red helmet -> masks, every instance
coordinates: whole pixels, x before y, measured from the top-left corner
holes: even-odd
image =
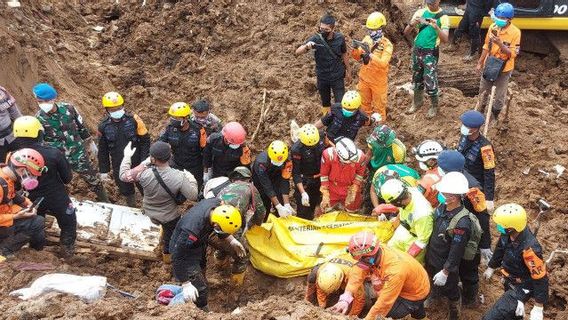
[[[361,258],[373,256],[379,251],[379,240],[376,236],[372,231],[361,231],[351,237],[349,244],[348,251],[352,256],[356,260],[360,260]]]
[[[37,151],[33,149],[29,148],[24,148],[18,150],[10,155],[9,161],[12,166],[17,167],[25,167],[32,175],[36,176],[40,176],[45,170],[45,164],[43,156]]]
[[[246,136],[246,131],[240,123],[236,122],[228,122],[223,128],[221,132],[226,141],[230,144],[241,145],[245,142]]]

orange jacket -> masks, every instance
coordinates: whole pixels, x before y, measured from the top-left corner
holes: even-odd
[[[31,205],[31,201],[24,197],[17,194],[15,188],[14,181],[3,172],[0,167],[0,227],[9,227],[13,225],[14,215],[24,207]]]
[[[502,72],[506,72],[510,71],[514,69],[515,59],[520,52],[521,32],[515,25],[511,24],[503,29],[497,27],[493,23],[488,29],[483,47],[484,50],[489,50],[489,43],[490,35],[494,29],[498,36],[504,44],[506,46],[510,49],[511,53],[509,57],[506,54],[502,53],[498,45],[492,44],[491,48],[491,52],[489,54],[497,57],[501,59],[508,59],[504,67]],[[486,59],[484,63],[485,66]]]
[[[432,187],[441,180],[441,176],[438,170],[438,166],[434,168],[426,171],[426,172],[422,177],[419,182],[420,187],[424,190],[423,193],[425,198],[429,201],[433,208],[438,207],[438,198],[437,200],[438,191]]]
[[[362,65],[359,72],[359,78],[364,81],[372,83],[387,83],[388,77],[389,63],[391,59],[393,51],[393,45],[384,35],[377,43],[373,43],[373,41],[369,36],[365,36],[362,42],[367,43],[371,51],[371,61],[366,65]],[[352,54],[353,58],[359,61],[364,52],[363,48],[353,49]]]
[[[378,295],[377,300],[373,306],[369,311],[365,319],[370,320],[374,319],[378,316],[386,317],[398,297],[413,301],[425,300],[430,291],[430,284],[428,274],[421,264],[408,254],[385,246],[381,244],[380,247],[382,251],[379,261],[371,268],[367,268],[360,263],[356,264],[351,270],[350,278],[345,291],[352,294],[362,287],[367,276],[374,280],[373,286]]]

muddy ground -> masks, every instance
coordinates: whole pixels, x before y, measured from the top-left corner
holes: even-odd
[[[463,65],[458,61],[465,48],[454,54],[442,52],[442,72],[454,88],[443,87],[440,116],[430,121],[425,120],[425,110],[410,117],[403,113],[412,100],[406,91],[396,88],[410,81],[409,48],[400,35],[404,24],[401,13],[387,2],[328,1],[322,5],[312,1],[150,1],[142,8],[139,1],[102,1],[52,1],[24,1],[21,9],[9,9],[0,1],[0,85],[7,87],[17,99],[24,113],[33,114],[36,109],[30,89],[36,81],[49,81],[57,87],[62,98],[76,104],[90,128],[94,130],[103,113],[99,100],[104,91],[117,90],[125,97],[126,107],[143,118],[155,138],[164,126],[168,105],[179,100],[191,102],[202,96],[212,101],[214,112],[226,121],[239,120],[251,134],[255,129],[262,105],[263,90],[267,91],[266,105],[270,107],[269,115],[252,144],[254,150],[259,151],[275,138],[288,139],[288,122],[294,118],[302,124],[315,121],[319,113],[319,99],[316,92],[313,62],[309,55],[294,57],[293,50],[315,31],[319,17],[328,9],[337,16],[340,30],[349,37],[362,38],[365,16],[375,9],[383,11],[388,17],[387,35],[396,46],[390,73],[389,122],[409,148],[426,138],[437,138],[454,147],[459,135],[458,115],[475,105],[475,99],[464,95],[475,81],[473,64]],[[158,306],[153,299],[153,292],[160,284],[171,281],[169,268],[158,263],[97,255],[79,255],[70,261],[63,261],[50,252],[33,252],[26,249],[15,260],[48,263],[58,271],[107,276],[111,284],[139,296],[133,301],[110,292],[103,299],[89,306],[70,297],[51,296],[26,303],[6,296],[9,291],[28,285],[32,280],[47,272],[19,271],[15,262],[2,265],[0,274],[1,318],[12,319],[67,318],[100,319],[193,318],[200,319],[329,319],[335,316],[302,302],[305,279],[279,280],[249,268],[244,288],[231,288],[223,271],[213,268],[208,273],[211,286],[210,305],[214,313],[206,314],[189,305],[173,308]],[[509,119],[491,128],[489,136],[495,146],[497,161],[497,204],[513,201],[523,204],[535,216],[537,212],[536,199],[545,198],[555,207],[545,218],[538,234],[547,254],[557,248],[565,248],[568,238],[567,173],[557,178],[553,167],[557,164],[568,166],[568,149],[564,129],[568,123],[567,67],[558,60],[558,54],[536,55],[524,52],[519,58],[512,80],[515,93]],[[551,299],[545,313],[547,319],[567,319],[565,307],[568,297],[566,259],[558,256],[550,265]],[[478,310],[464,310],[464,319],[477,319],[503,291],[496,282],[481,285],[486,302]],[[80,180],[70,189],[76,197],[92,198]],[[441,306],[430,314],[432,319],[445,319]],[[464,81],[450,80],[452,74],[460,74]],[[239,306],[241,314],[228,315]],[[114,192],[111,199],[121,202]]]

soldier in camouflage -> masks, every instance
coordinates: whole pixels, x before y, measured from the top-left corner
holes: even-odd
[[[73,170],[85,181],[96,194],[98,201],[105,202],[109,202],[106,192],[98,173],[90,160],[87,152],[84,146],[88,145],[90,151],[93,156],[97,155],[98,150],[88,130],[84,125],[81,117],[73,105],[63,102],[55,102],[57,95],[56,90],[50,85],[46,83],[39,83],[33,87],[33,92],[37,100],[40,109],[36,116],[41,123],[44,129],[44,140],[47,145],[57,148],[64,153]]]

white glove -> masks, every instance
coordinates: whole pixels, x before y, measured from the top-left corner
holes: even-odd
[[[433,277],[434,285],[439,286],[443,286],[446,284],[448,276],[444,272],[444,270],[441,270]]]
[[[211,179],[213,174],[212,169],[213,168],[209,168],[206,172],[204,170],[203,177],[203,184],[204,184]]]
[[[534,306],[531,311],[530,314],[530,320],[543,320],[543,307]]]
[[[134,154],[136,150],[136,147],[132,148],[132,142],[130,141],[125,147],[123,152],[124,158],[126,158],[130,159]]]
[[[495,269],[488,267],[484,273],[483,274],[484,279],[489,280],[492,276],[494,273]]]
[[[486,265],[488,264],[492,257],[493,253],[490,248],[486,248],[488,249],[480,249],[481,258],[484,260]]]
[[[371,113],[370,120],[371,118],[371,123],[378,123],[382,120],[382,116],[378,113],[373,113],[372,115]]]
[[[524,307],[524,303],[519,300],[517,302],[517,306],[515,311],[515,315],[519,317],[524,317],[525,311]],[[532,314],[532,311],[531,312]]]
[[[314,43],[316,42],[310,41],[306,43],[306,47],[309,49],[313,49],[316,44]]]
[[[191,301],[195,302],[199,296],[199,293],[197,289],[193,286],[191,282],[187,282],[182,285],[183,295],[185,301]]]
[[[309,195],[305,192],[304,191],[301,195],[301,204],[304,206],[309,207],[310,205],[310,200]]]
[[[235,238],[233,238],[230,243],[230,244],[235,251],[238,257],[242,258],[246,256],[246,251],[243,245]]]
[[[108,173],[100,173],[100,180],[103,182],[110,182],[111,180],[111,178],[110,178]]]
[[[380,221],[387,221],[387,218],[385,214],[383,213],[381,213],[381,214],[377,216],[377,220]]]
[[[92,155],[96,157],[98,153],[98,148],[94,141],[91,141],[89,145],[89,150]]]
[[[291,203],[287,203],[283,206],[290,212],[291,215],[295,215],[296,213],[296,212],[290,204]]]
[[[275,206],[275,207],[278,213],[279,217],[285,217],[290,215],[291,213],[286,207],[281,204],[279,204]]]
[[[494,201],[486,201],[486,207],[488,211],[488,213],[490,213],[491,214],[494,210]]]

